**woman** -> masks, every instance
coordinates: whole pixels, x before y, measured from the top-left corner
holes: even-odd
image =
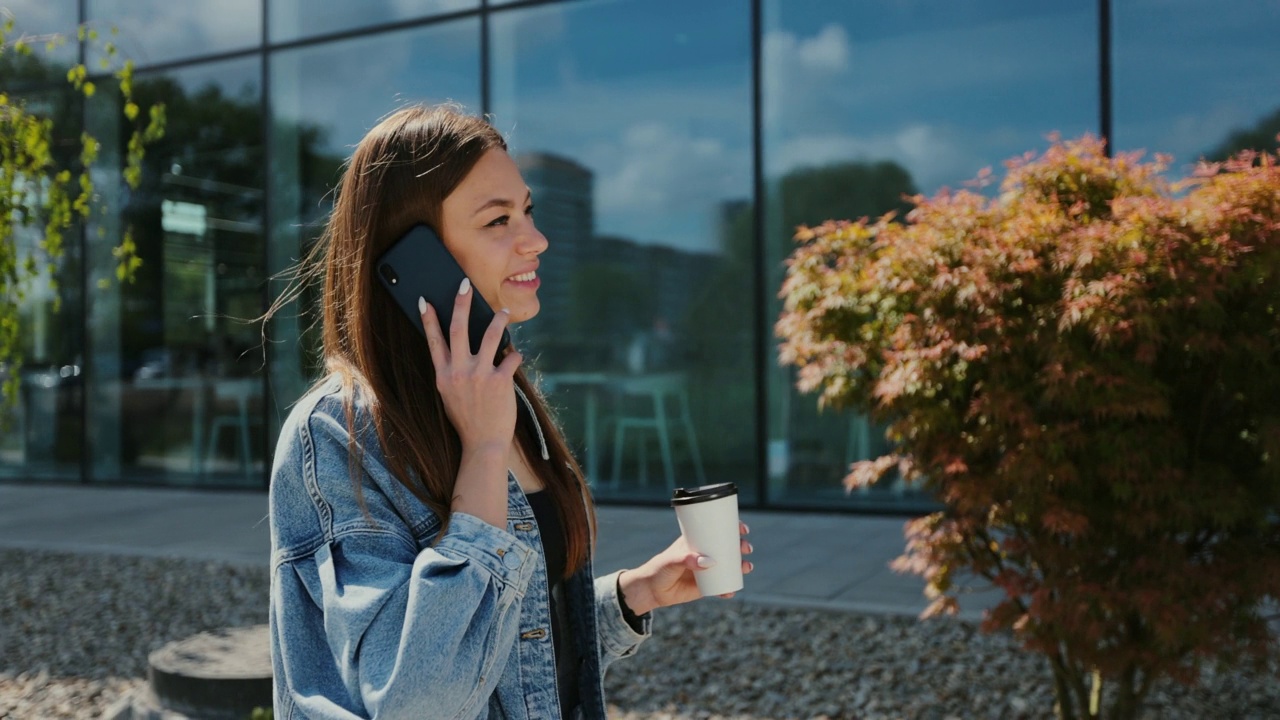
[[[323,352],[328,375],[296,405],[282,428],[271,480],[272,578],[270,611],[276,718],[605,718],[602,678],[608,663],[631,654],[650,633],[650,610],[698,598],[693,572],[714,562],[678,541],[642,566],[595,579],[590,575],[594,512],[581,472],[539,394],[520,370],[521,355],[513,349],[493,364],[503,329],[538,313],[538,257],[549,245],[533,224],[531,195],[498,132],[482,120],[449,107],[408,107],[384,119],[359,143],[347,167],[323,241],[310,261],[311,273],[323,273]],[[450,328],[441,328],[434,308],[419,302],[427,344],[374,278],[373,261],[415,223],[434,227],[469,278],[459,288]],[[466,321],[477,290],[498,311],[476,356],[471,354]]]

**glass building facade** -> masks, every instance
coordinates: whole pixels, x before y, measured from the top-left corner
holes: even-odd
[[[1201,0],[718,0],[404,1],[398,0],[9,0],[20,32],[73,32],[78,23],[117,28],[120,52],[136,62],[139,100],[166,103],[169,125],[164,139],[148,149],[141,187],[124,190],[104,174],[99,186],[111,212],[81,230],[63,258],[23,298],[22,392],[0,437],[0,479],[265,489],[278,424],[315,376],[314,295],[304,295],[266,328],[254,325],[320,232],[344,161],[361,135],[381,117],[406,103],[454,101],[489,118],[506,136],[537,203],[538,223],[552,244],[542,260],[542,313],[515,333],[602,501],[662,502],[674,485],[734,480],[747,506],[913,512],[931,507],[929,497],[894,480],[848,495],[839,483],[849,463],[887,450],[883,431],[855,413],[821,412],[776,359],[777,292],[796,226],[903,209],[904,196],[960,186],[982,169],[1048,145],[1050,135],[1102,134],[1116,149],[1171,153],[1180,167],[1280,133],[1280,44],[1261,29],[1280,17],[1280,2],[1208,3]],[[104,166],[120,160],[118,109],[104,92],[86,104],[70,99],[55,71],[48,80],[8,77],[5,90],[104,139]],[[133,283],[115,283],[115,244],[130,225],[143,263]],[[80,57],[73,43],[48,58],[55,66]],[[33,254],[37,238],[23,235],[20,246]]]

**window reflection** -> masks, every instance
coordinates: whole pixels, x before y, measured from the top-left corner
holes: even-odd
[[[83,298],[79,283],[81,256],[73,227],[64,255],[53,264],[39,247],[40,233],[34,228],[16,228],[15,241],[19,264],[33,256],[42,266],[40,273],[24,283],[25,295],[19,302],[20,333],[17,349],[21,362],[0,362],[0,382],[8,381],[16,371],[19,382],[15,405],[3,408],[3,418],[0,422],[0,476],[28,479],[77,480],[80,476],[83,433],[83,343],[82,328]]]
[[[63,256],[53,261],[42,247],[43,233],[40,224],[27,227],[14,221],[12,226],[17,265],[8,271],[6,301],[17,303],[16,357],[0,359],[0,382],[18,378],[18,391],[13,405],[0,405],[0,477],[48,480],[78,480],[82,459],[84,387],[83,293],[80,281],[83,267],[78,226],[64,232]],[[52,120],[55,133],[51,150],[59,167],[70,167],[78,156],[83,102],[73,93],[60,89],[19,93],[10,97],[10,102],[22,103],[28,112]],[[65,74],[57,68],[57,59],[38,57],[23,68],[23,77]],[[29,278],[21,269],[29,259],[35,262],[37,273]]]
[[[112,39],[119,48],[122,57],[129,58],[141,66],[248,48],[262,44],[262,0],[184,0],[180,2],[169,0],[85,0],[88,23],[105,36],[113,27],[119,31]],[[100,55],[95,51],[90,55],[91,67],[96,67]]]
[[[477,110],[479,105],[479,20],[471,18],[440,24],[280,52],[271,57],[271,76],[273,120],[270,128],[272,153],[272,240],[268,248],[271,274],[282,278],[269,286],[272,299],[284,292],[289,274],[320,234],[333,203],[331,193],[339,179],[343,162],[364,133],[381,117],[407,102],[435,103],[451,99]],[[292,404],[318,374],[318,329],[303,322],[296,304],[278,314],[271,324],[271,378],[273,399],[269,416],[271,430],[274,434]],[[315,308],[321,300],[310,292],[301,298],[302,307]]]
[[[766,0],[763,42],[766,202],[766,286],[779,288],[796,226],[906,210],[903,195],[959,187],[983,168],[1047,144],[1046,134],[1057,131],[1068,137],[1097,130],[1097,3],[1084,0],[1049,5],[1014,2],[956,3],[937,0],[899,4],[835,4],[813,0]],[[796,393],[793,369],[770,369],[768,471],[772,499],[787,503],[847,503],[865,507],[919,508],[929,501],[891,476],[869,489],[846,496],[840,481],[853,461],[880,456],[890,448],[882,428],[854,413],[819,412],[815,396]],[[782,306],[773,296],[765,319],[767,337]]]
[[[76,62],[78,54],[76,39],[76,29],[78,22],[77,0],[7,0],[0,10],[0,24],[12,17],[15,23],[13,37],[27,36],[48,37],[56,34],[64,37],[68,42],[50,52],[40,51],[41,57],[65,68]],[[11,54],[5,53],[5,62],[12,62]],[[10,75],[6,80],[11,81]]]
[[[537,223],[551,243],[542,260],[541,314],[518,329],[518,339],[561,412],[561,420],[599,497],[668,497],[672,487],[727,480],[738,482],[747,502],[755,495],[754,355],[751,349],[752,247],[750,225],[738,227],[727,220],[751,202],[749,3],[702,4],[630,1],[588,2],[506,11],[492,17],[493,114],[498,128],[506,132],[535,200]]]
[[[188,484],[261,486],[264,469],[262,357],[258,329],[245,321],[261,315],[265,273],[262,225],[263,158],[261,148],[260,66],[256,59],[227,62],[136,79],[136,95],[142,107],[163,101],[167,115],[166,137],[147,149],[142,185],[127,197],[120,222],[131,225],[142,263],[133,282],[110,285],[102,301],[118,304],[119,312],[103,314],[116,322],[95,326],[103,342],[95,342],[95,382],[105,385],[92,410],[97,423],[115,419],[117,430],[95,437],[96,479],[113,480],[117,474],[135,480]]]
[[[420,0],[408,3],[396,0],[363,0],[357,3],[344,0],[270,0],[268,7],[271,42],[283,42],[323,34],[346,31],[386,23],[477,9],[481,0]]]
[[[1116,148],[1173,154],[1177,174],[1187,174],[1200,158],[1221,159],[1242,148],[1275,150],[1280,129],[1280,43],[1257,28],[1273,25],[1280,7],[1275,2],[1208,4],[1185,0],[1139,0],[1113,4],[1114,136]]]

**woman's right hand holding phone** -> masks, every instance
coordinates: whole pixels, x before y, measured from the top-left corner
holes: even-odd
[[[462,459],[454,490],[452,510],[470,514],[505,530],[507,522],[507,460],[514,436],[516,417],[516,402],[513,377],[523,358],[513,347],[496,367],[492,362],[509,321],[509,314],[505,309],[496,313],[481,342],[478,354],[472,354],[468,326],[473,291],[469,279],[464,279],[456,296],[447,343],[434,308],[420,297],[419,307],[435,372],[437,388],[441,395],[447,416],[459,435],[462,445]]]

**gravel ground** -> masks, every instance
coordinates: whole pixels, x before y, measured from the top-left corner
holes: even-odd
[[[655,635],[635,657],[617,665],[607,680],[613,719],[640,720],[819,718],[1051,718],[1051,693],[1042,661],[1013,649],[1007,639],[983,635],[970,623],[947,619],[921,623],[911,619],[809,610],[764,608],[738,602],[709,601],[660,611]],[[206,562],[0,550],[0,720],[93,718],[145,678],[147,653],[163,644],[205,630],[266,622],[267,572]],[[1280,719],[1280,673],[1274,668],[1260,675],[1237,672],[1209,676],[1194,689],[1165,683],[1157,688],[1144,717],[1166,719]]]

